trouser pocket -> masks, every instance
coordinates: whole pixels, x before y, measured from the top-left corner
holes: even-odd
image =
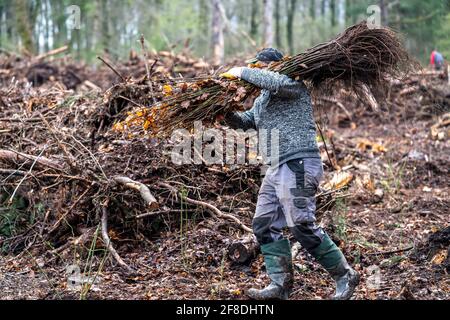
[[[319,183],[319,179],[314,175],[313,170],[309,170],[311,166],[309,164],[305,164],[305,160],[301,159],[293,159],[295,160],[288,161],[287,165],[291,171],[295,174],[295,187],[290,189],[290,191],[293,197],[293,202],[294,206],[300,209],[307,209],[308,204],[308,200],[315,197],[318,187]]]

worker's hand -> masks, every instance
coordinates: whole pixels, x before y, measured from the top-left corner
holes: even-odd
[[[217,114],[215,120],[217,122],[223,122],[225,118],[224,114],[220,113],[221,114]]]
[[[223,77],[228,79],[232,79],[241,78],[243,68],[241,67],[235,67],[224,73],[220,74],[220,77]]]

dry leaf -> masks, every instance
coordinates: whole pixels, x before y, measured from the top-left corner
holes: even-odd
[[[185,100],[187,101],[184,101],[181,103],[181,107],[185,109],[186,109],[190,106],[190,102],[189,100]]]
[[[440,265],[441,264],[446,260],[447,256],[447,249],[444,249],[440,251],[431,259],[432,264],[436,265]]]
[[[326,183],[324,187],[329,190],[334,189],[339,189],[343,187],[348,185],[352,180],[353,178],[353,174],[347,171],[341,171],[339,172],[335,172],[332,179],[327,183]]]
[[[172,95],[173,91],[173,89],[169,84],[168,86],[167,84],[163,86],[163,92],[165,96],[169,96]]]
[[[358,142],[356,147],[362,152],[369,151],[371,151],[375,153],[382,153],[387,152],[387,149],[383,146],[380,144],[372,142],[367,139],[360,139]]]

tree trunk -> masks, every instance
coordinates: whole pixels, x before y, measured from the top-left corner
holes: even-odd
[[[310,12],[310,16],[314,21],[316,17],[316,4],[315,0],[310,0],[310,9],[309,7]]]
[[[15,10],[17,27],[19,35],[22,41],[22,44],[25,50],[26,50],[30,53],[34,53],[34,49],[33,36],[32,27],[30,23],[30,18],[28,14],[27,5],[27,0],[15,0]]]
[[[336,11],[336,0],[330,0],[330,4],[331,18],[331,23],[332,27],[335,27],[336,25],[336,20],[337,22],[336,16],[337,12]]]
[[[389,24],[389,18],[388,5],[388,1],[386,0],[379,0],[379,6],[381,10],[381,22],[383,26],[388,26]]]
[[[224,45],[223,26],[223,22],[220,8],[221,4],[221,0],[212,0],[212,54],[213,52],[212,60],[214,65],[219,65],[223,63],[224,55]]]
[[[109,22],[109,18],[108,5],[107,0],[102,0],[101,3],[102,20],[101,27],[101,35],[102,37],[101,42],[103,46],[103,49],[107,49],[109,47],[110,41]]]
[[[202,36],[200,41],[199,46],[201,46],[201,52],[205,52],[208,50],[207,45],[209,37],[209,12],[207,0],[199,0],[199,16],[198,14],[199,27]]]
[[[293,24],[295,15],[295,11],[297,2],[297,0],[286,0],[287,18],[287,38],[289,53],[291,56],[294,52],[293,35]]]
[[[320,11],[321,17],[325,17],[326,9],[326,0],[321,0],[321,4]]]
[[[263,42],[265,47],[272,47],[273,45],[273,0],[264,0],[264,40]]]
[[[48,52],[50,49],[49,38],[50,40],[50,22],[51,16],[50,14],[49,1],[47,0],[43,3],[45,4],[44,6],[45,10],[43,14],[43,15],[45,18],[45,31],[44,48],[45,52]]]
[[[276,0],[275,5],[275,27],[276,29],[275,34],[275,38],[276,46],[279,48],[283,47],[282,46],[281,34],[280,21],[280,0]]]
[[[252,0],[251,9],[251,15],[250,30],[250,34],[253,39],[256,39],[256,37],[258,33],[258,25],[257,21],[258,7],[258,0]]]

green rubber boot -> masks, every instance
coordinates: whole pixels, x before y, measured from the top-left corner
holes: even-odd
[[[264,256],[266,268],[268,275],[272,282],[264,289],[258,289],[252,288],[248,290],[247,294],[251,299],[260,300],[280,299],[284,300],[288,299],[292,289],[293,283],[293,272],[291,250],[288,239],[284,239],[267,244],[261,246],[261,250]]]
[[[326,233],[321,244],[316,248],[311,251],[311,253],[316,259],[330,274],[336,282],[336,292],[332,298],[335,300],[346,300],[350,299],[354,292],[356,287],[359,283],[360,277],[356,271],[350,267],[341,251]]]

